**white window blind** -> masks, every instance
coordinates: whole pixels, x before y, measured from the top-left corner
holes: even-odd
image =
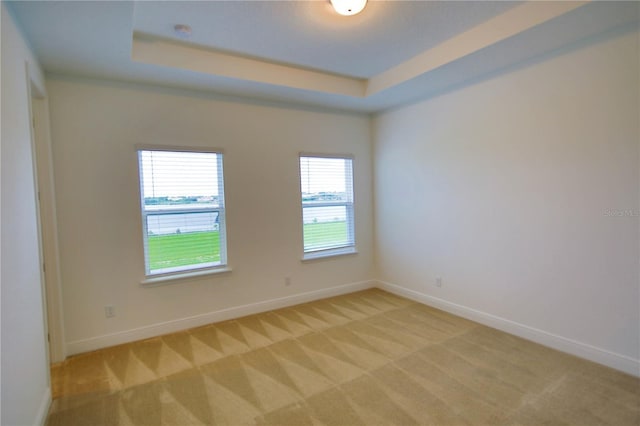
[[[144,251],[145,255],[146,275],[168,274],[217,267],[226,265],[226,242],[222,154],[215,152],[193,152],[158,150],[138,150],[139,162]]]
[[[304,253],[334,252],[338,249],[351,248],[355,247],[354,216],[353,175],[351,158],[312,156],[300,155],[301,194],[302,198]]]

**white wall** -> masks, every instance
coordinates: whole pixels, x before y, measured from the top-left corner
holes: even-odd
[[[370,130],[369,117],[318,111],[210,96],[159,88],[57,77],[48,80],[51,120],[66,334],[69,352],[73,353],[219,318],[214,313],[222,310],[372,279],[372,218]],[[136,144],[149,144],[216,147],[224,150],[229,265],[234,269],[230,273],[148,288],[139,285],[144,276],[144,266],[139,205]],[[350,153],[355,155],[356,239],[359,254],[302,264],[302,236],[298,170],[299,151],[325,153]],[[116,317],[107,320],[104,315],[104,305],[115,305]],[[285,276],[292,277],[292,286],[284,287]]]
[[[639,261],[639,56],[638,33],[629,33],[602,39],[424,101],[377,115],[374,121],[376,256],[379,278],[394,289],[493,324],[638,374],[640,325]],[[625,217],[607,217],[607,209],[631,212]],[[440,275],[444,285],[439,288],[433,284]]]
[[[0,423],[4,425],[27,425],[41,423],[48,407],[50,396],[48,363],[45,335],[42,288],[40,275],[37,219],[30,129],[28,81],[26,71],[27,62],[35,84],[43,91],[44,81],[39,67],[4,4],[2,2],[1,39],[2,43],[1,86],[2,93],[1,164],[1,330],[2,337],[1,364],[1,400],[2,410]]]

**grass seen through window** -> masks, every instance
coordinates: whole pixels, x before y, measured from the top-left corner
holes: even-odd
[[[334,247],[348,244],[349,239],[347,229],[347,221],[334,221],[332,222],[307,223],[303,226],[305,250],[310,249],[320,249],[328,247]]]
[[[176,234],[152,235],[148,237],[148,249],[150,268],[154,270],[206,263],[215,263],[220,261],[220,236],[218,231],[209,231],[207,232],[196,232]],[[312,248],[344,244],[348,241],[347,232],[347,225],[345,221],[329,222],[309,223],[304,225],[304,241]]]
[[[153,270],[199,264],[220,262],[220,238],[219,231],[196,232],[176,234],[152,235],[148,236],[148,252],[150,269]]]

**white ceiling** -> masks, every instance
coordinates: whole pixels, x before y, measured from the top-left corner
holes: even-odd
[[[305,1],[217,1],[65,2],[61,1],[11,2],[10,7],[46,72],[160,84],[204,91],[367,112],[376,111],[429,96],[544,54],[552,54],[562,48],[576,47],[585,38],[604,37],[609,33],[638,28],[640,5],[634,2],[533,2],[371,1],[360,15],[349,17],[338,16],[331,8],[328,0]],[[186,40],[174,35],[174,24],[189,24],[193,30],[192,36]]]
[[[513,2],[435,2],[429,1],[371,2],[362,13],[351,17],[343,17],[334,13],[328,1],[282,1],[168,2],[155,1],[135,3],[134,26],[136,31],[167,38],[175,38],[173,28],[176,23],[188,23],[194,31],[189,41],[204,46],[355,77],[368,78],[401,63],[449,38],[515,6]]]

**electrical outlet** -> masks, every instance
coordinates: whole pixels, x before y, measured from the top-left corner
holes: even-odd
[[[435,285],[438,287],[442,287],[442,279],[441,277],[437,277],[435,281]]]
[[[291,277],[285,277],[285,286],[290,286],[291,284]]]
[[[106,318],[110,318],[115,317],[115,307],[112,305],[107,305],[104,307],[105,311],[105,316]]]

